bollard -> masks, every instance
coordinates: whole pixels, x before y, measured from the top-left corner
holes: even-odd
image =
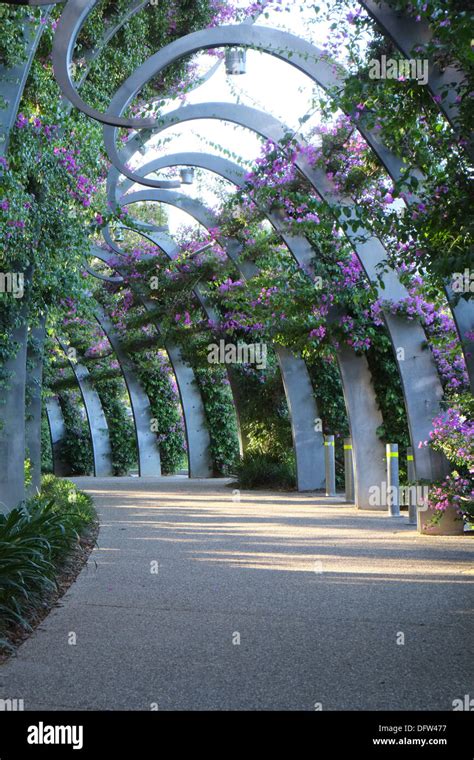
[[[413,448],[408,446],[407,451],[407,478],[409,486],[408,493],[409,491],[409,509],[408,524],[415,525],[417,524],[417,497],[416,478],[414,461]],[[415,488],[411,487],[415,484]],[[415,495],[412,495],[414,491]]]
[[[326,496],[335,496],[336,494],[335,461],[335,442],[334,435],[327,435],[325,438],[325,463],[326,485]]]
[[[344,438],[344,458],[345,480],[345,499],[347,503],[355,503],[354,484],[354,472],[352,448],[352,438]]]
[[[393,517],[401,517],[400,510],[399,487],[399,473],[398,444],[386,444],[387,478],[387,498],[389,515]]]

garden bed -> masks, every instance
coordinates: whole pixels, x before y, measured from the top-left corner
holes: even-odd
[[[89,496],[80,491],[70,482],[48,475],[43,479],[42,492],[8,514],[0,517],[0,610],[2,621],[0,628],[0,665],[12,654],[45,618],[79,575],[96,543],[99,525],[92,501]]]

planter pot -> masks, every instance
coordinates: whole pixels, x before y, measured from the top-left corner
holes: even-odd
[[[457,507],[448,507],[442,514],[440,519],[436,523],[430,524],[433,517],[436,514],[434,510],[424,510],[418,509],[417,514],[417,522],[418,532],[427,535],[443,535],[447,536],[454,535],[463,535],[464,531],[464,521],[462,517],[458,512]]]

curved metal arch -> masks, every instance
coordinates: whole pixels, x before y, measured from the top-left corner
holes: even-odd
[[[86,367],[70,357],[67,344],[57,336],[57,341],[68,360],[77,382],[82,398],[86,412],[93,454],[94,473],[95,477],[108,477],[113,475],[112,450],[107,422],[99,395],[92,385],[89,373]]]
[[[212,462],[210,452],[210,446],[211,442],[206,420],[205,406],[192,367],[184,361],[179,346],[167,344],[166,349],[176,375],[179,390],[185,419],[190,469],[190,477],[212,477]],[[175,258],[179,253],[180,249],[169,235],[162,232],[152,237],[141,231],[141,234],[151,240],[171,259]],[[193,291],[208,318],[216,320],[216,313],[209,304],[205,295],[197,286]],[[239,448],[242,454],[242,442],[240,418],[234,390],[230,373],[227,374],[233,397],[239,441]],[[148,311],[153,312],[156,305],[150,300],[145,299],[139,295],[139,299]],[[126,255],[125,251],[114,245],[113,250],[120,255]],[[110,257],[105,251],[101,258],[109,263]],[[160,332],[160,325],[154,322],[156,329]],[[113,267],[120,271],[115,263]]]
[[[133,413],[138,455],[139,473],[140,477],[161,477],[161,461],[155,433],[152,432],[152,418],[150,404],[148,397],[136,376],[132,361],[122,346],[121,340],[107,314],[98,304],[95,314],[95,318],[102,329],[113,349],[125,380]]]
[[[62,458],[61,453],[61,446],[66,434],[66,427],[64,417],[58,400],[56,396],[52,396],[45,399],[45,407],[50,433],[53,463],[53,472],[58,477],[64,477],[70,475],[70,469],[67,464]]]
[[[196,400],[199,399],[199,405],[193,402],[192,409],[197,409],[198,413],[194,426],[189,429],[194,432],[193,439],[196,444],[200,443],[199,447],[195,446],[195,455],[197,449],[200,463],[200,471],[207,469],[210,474],[206,475],[201,474],[197,477],[211,477],[212,471],[210,454],[207,453],[211,443],[206,422],[205,406],[191,365],[185,365],[182,360],[180,348],[176,345],[172,347],[175,358],[181,357],[182,371],[186,368],[189,382],[193,381],[196,387],[190,391]],[[175,259],[179,254],[180,250],[169,234],[161,232],[154,235],[142,231],[138,233],[151,241],[165,253],[169,259]],[[243,454],[243,445],[239,410],[231,372],[227,371],[227,375],[232,395],[238,435],[240,453]],[[208,318],[217,322],[217,315],[201,288],[198,284],[193,290],[201,306]],[[145,308],[152,312],[155,308],[154,303],[139,296]],[[112,249],[121,256],[127,253],[114,244]],[[159,324],[155,323],[155,327],[160,330]],[[193,413],[191,420],[195,417]],[[110,240],[110,235],[106,238]],[[189,409],[189,400],[187,405]],[[147,259],[146,255],[143,260]]]
[[[428,440],[433,418],[438,414],[443,391],[431,353],[425,347],[426,337],[420,323],[414,322],[408,323],[404,320],[387,312],[385,318],[402,382],[412,444],[415,451],[415,460],[418,479],[437,480],[445,474],[445,460],[423,444]],[[252,130],[266,138],[279,143],[286,136],[286,130],[278,120],[268,114],[246,106],[222,103],[188,106],[166,115],[163,119],[159,132],[173,124],[182,123],[191,119],[212,118],[233,122]],[[380,288],[378,266],[383,266],[388,257],[382,242],[362,228],[354,212],[349,220],[358,226],[355,230],[349,225],[346,235],[368,278],[378,287],[380,296],[398,301],[406,296],[407,292],[394,271],[389,269],[383,276],[384,289]],[[337,221],[347,221],[347,217],[337,210],[341,205],[350,208],[353,202],[337,193],[332,183],[323,170],[314,168],[302,157],[296,161],[297,168],[310,183],[318,195],[332,207]],[[403,348],[405,356],[403,360],[398,355],[397,348]],[[363,232],[367,238],[361,243],[359,238]]]
[[[312,44],[289,33],[265,27],[241,25],[219,27],[194,32],[171,43],[152,56],[135,71],[117,91],[110,103],[109,114],[121,114],[145,84],[165,67],[185,56],[202,50],[220,46],[242,45],[270,54],[294,66],[327,91],[341,89],[344,85],[346,73],[340,65],[328,60],[321,50]],[[375,131],[366,127],[362,119],[355,125],[392,176],[400,176],[404,161],[388,150],[379,139]],[[124,167],[115,144],[116,136],[116,128],[107,123],[104,127],[104,138],[108,154],[113,164],[126,176],[135,179],[135,175]],[[161,131],[162,118],[153,125],[153,131]],[[157,187],[154,180],[146,180],[145,184],[150,187]]]
[[[77,108],[93,119],[99,121],[103,121],[105,115],[91,107],[80,97],[72,80],[70,73],[73,52],[77,38],[89,14],[97,4],[98,0],[69,0],[61,16],[55,32],[52,54],[53,66],[55,77],[65,97]],[[154,124],[154,119],[128,119],[111,117],[110,123],[120,127],[131,128],[147,128]]]
[[[416,23],[412,17],[403,16],[382,0],[359,0],[359,2],[404,55],[409,58],[417,46],[424,46],[432,40],[433,36],[428,24],[425,20],[421,19]],[[427,85],[433,96],[442,96],[445,91],[446,96],[441,98],[438,106],[452,126],[454,131],[459,134],[456,122],[459,112],[459,108],[456,99],[456,93],[453,86],[460,85],[465,79],[464,72],[451,65],[441,70],[431,62]]]
[[[212,476],[212,464],[210,452],[210,438],[207,426],[203,401],[191,366],[183,359],[180,347],[173,344],[167,344],[165,348],[175,376],[181,404],[185,426],[188,453],[188,473],[190,478],[207,478]],[[115,264],[110,263],[111,254],[98,248],[92,248],[93,255],[99,258],[120,273],[120,268]],[[145,308],[150,311],[155,307],[152,303],[140,298]],[[119,275],[113,282],[123,281],[123,277]],[[154,321],[155,328],[159,331],[159,325]]]
[[[106,112],[101,112],[91,107],[80,98],[70,75],[70,65],[72,61],[72,55],[77,38],[89,14],[97,4],[98,0],[70,0],[61,16],[54,38],[52,55],[55,77],[64,95],[80,110],[97,121],[119,127],[140,129],[150,127],[156,124],[156,119],[129,119],[118,117],[110,113],[110,109]],[[243,22],[244,27],[252,25],[265,8],[265,1],[261,7]],[[218,65],[214,65],[205,79],[213,74]],[[215,45],[208,45],[209,49]]]
[[[79,81],[75,82],[76,89],[80,89],[88,75],[92,64],[99,56],[105,47],[128,21],[135,15],[145,8],[149,4],[149,0],[134,0],[121,16],[116,18],[111,17],[109,21],[117,23],[107,29],[95,47],[86,51],[83,55],[86,61],[86,66]],[[70,105],[71,109],[73,105],[71,101]]]
[[[104,282],[111,284],[120,284],[123,280],[123,278],[119,276],[112,276],[104,275],[96,271],[86,263],[84,267],[85,271],[86,271],[95,278]]]
[[[315,431],[315,421],[319,415],[309,375],[304,361],[285,348],[278,346],[274,346],[278,359],[289,410],[297,469],[298,491],[318,490],[324,486],[324,441],[322,433]],[[189,214],[204,227],[211,228],[216,225],[215,216],[198,201],[189,197],[167,191],[154,190],[138,192],[125,197],[128,205],[144,200],[157,200],[177,207]],[[256,267],[250,271],[239,259],[236,248],[240,248],[240,244],[230,240],[224,244],[224,249],[244,277],[253,276],[258,271]],[[210,317],[214,317],[203,292],[199,291],[197,295],[203,307]]]

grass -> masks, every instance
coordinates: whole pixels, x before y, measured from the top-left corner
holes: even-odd
[[[237,486],[248,489],[263,488],[292,490],[296,485],[296,466],[293,458],[282,459],[271,454],[252,451],[254,452],[246,452],[234,468]]]
[[[0,648],[11,648],[7,638],[8,630],[16,626],[31,630],[29,619],[34,612],[57,587],[57,579],[60,566],[77,545],[80,537],[95,520],[95,512],[91,498],[78,490],[73,483],[48,475],[43,478],[41,493],[23,503],[5,515],[0,515]]]

